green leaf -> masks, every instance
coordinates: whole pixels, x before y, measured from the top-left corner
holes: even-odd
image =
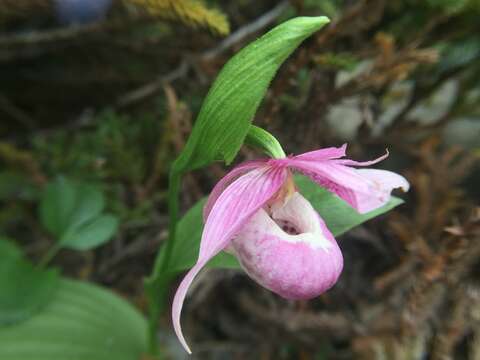
[[[35,268],[29,263],[22,259],[4,261],[0,265],[0,325],[5,325],[15,323],[29,318],[47,304],[51,300],[57,289],[59,277],[57,270],[42,270]]]
[[[87,223],[74,227],[72,231],[67,231],[60,241],[62,246],[68,248],[76,250],[88,250],[109,241],[116,231],[118,226],[118,219],[111,215],[102,215]]]
[[[5,261],[8,260],[15,260],[19,259],[23,256],[21,251],[18,247],[14,242],[14,241],[6,237],[0,236],[0,264]]]
[[[70,181],[63,177],[59,177],[55,180],[47,184],[42,196],[40,207],[40,218],[42,223],[49,232],[58,237],[67,229],[70,223],[70,218],[76,204],[76,190],[74,186]]]
[[[141,356],[146,350],[146,339],[147,329],[145,319],[133,308],[126,302],[113,294],[94,285],[68,280],[61,280],[59,288],[52,302],[40,313],[26,321],[13,326],[0,329],[0,359],[19,360],[140,360]]]
[[[43,194],[40,209],[40,215],[43,225],[54,235],[59,242],[60,247],[66,247],[77,250],[87,250],[100,245],[111,239],[118,226],[118,222],[117,218],[111,215],[102,214],[105,204],[104,197],[101,191],[96,187],[89,185],[70,181],[65,178],[61,177],[48,184]]]
[[[184,149],[174,165],[175,172],[180,173],[204,166],[215,160],[223,160],[228,164],[233,160],[243,143],[257,109],[273,77],[280,66],[299,44],[306,38],[329,22],[327,17],[297,17],[279,25],[237,53],[224,67],[218,76],[205,99],[191,134]]]
[[[403,203],[403,200],[392,196],[389,202],[380,208],[365,214],[360,214],[341,199],[315,183],[308,178],[302,175],[295,175],[295,183],[298,187],[300,192],[312,205],[320,215],[325,222],[327,226],[334,236],[338,236],[368,220],[380,215],[390,210]]]
[[[53,234],[60,238],[67,230],[81,225],[98,216],[102,211],[104,207],[104,199],[102,193],[94,187],[84,184],[77,184],[63,177],[60,177],[46,185],[40,205],[40,215],[43,225]]]
[[[92,186],[83,184],[78,184],[75,189],[76,197],[75,207],[69,219],[69,228],[80,226],[95,218],[100,215],[104,208],[104,198],[102,193],[96,188]]]
[[[17,248],[13,242],[5,238],[0,238],[0,326],[11,324],[27,319],[38,311],[48,303],[54,295],[58,285],[59,276],[56,270],[42,270],[35,268],[27,261],[23,259],[21,251]]]

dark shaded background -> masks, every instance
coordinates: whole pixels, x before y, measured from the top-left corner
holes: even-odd
[[[335,289],[311,302],[288,302],[263,289],[237,271],[207,270],[199,278],[184,311],[185,331],[194,342],[198,359],[480,359],[480,207],[480,165],[480,3],[476,0],[376,0],[208,1],[221,12],[214,16],[193,16],[160,1],[156,12],[140,6],[137,0],[114,1],[107,13],[80,20],[58,15],[49,0],[3,0],[0,8],[0,231],[21,241],[30,257],[39,258],[51,242],[38,224],[35,195],[28,191],[61,174],[98,184],[108,195],[108,208],[121,218],[121,229],[110,244],[88,253],[62,252],[55,261],[67,275],[106,285],[145,309],[142,280],[150,272],[156,252],[166,237],[166,204],[167,176],[170,164],[182,148],[207,90],[222,66],[236,51],[277,23],[297,15],[328,15],[333,23],[306,41],[280,69],[254,122],[276,135],[288,153],[299,153],[348,141],[350,157],[365,160],[382,154],[387,146],[391,155],[381,166],[405,175],[413,186],[401,208],[355,229],[338,239],[345,256],[345,270]],[[206,194],[226,170],[219,164],[185,177],[182,201],[184,211]],[[161,336],[175,358],[183,356],[171,334],[168,315],[162,325]],[[227,16],[231,29],[230,37],[223,37],[222,13]],[[259,156],[251,150],[243,149],[240,158]]]

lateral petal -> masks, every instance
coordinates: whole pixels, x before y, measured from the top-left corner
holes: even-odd
[[[385,154],[375,159],[374,160],[361,162],[348,159],[344,159],[336,160],[335,163],[337,164],[349,166],[362,166],[360,167],[366,166],[370,166],[382,161],[387,158],[389,155],[389,153],[387,149]]]
[[[304,161],[299,161],[296,159],[291,159],[290,165],[316,182],[321,186],[336,194],[354,208],[360,213],[365,213],[376,209],[382,206],[388,202],[390,198],[390,194],[393,189],[400,187],[408,190],[408,183],[405,178],[397,174],[385,170],[367,169],[356,169],[340,164],[335,160],[322,162]]]
[[[176,335],[186,350],[191,353],[182,333],[180,321],[181,310],[188,290],[194,278],[212,257],[228,246],[234,237],[255,213],[280,189],[286,178],[288,171],[284,168],[275,168],[264,166],[244,174],[227,186],[214,203],[208,216],[202,236],[197,264],[189,271],[182,281],[175,295],[172,308],[172,319]]]
[[[390,193],[393,189],[400,188],[405,192],[409,191],[410,185],[408,180],[404,177],[394,172],[386,170],[378,169],[356,169],[356,172],[362,176],[372,181],[377,189]]]
[[[335,147],[325,148],[305,153],[294,157],[295,159],[302,160],[320,161],[325,160],[337,159],[346,156],[346,152],[347,144],[343,144],[340,148]]]
[[[353,197],[353,201],[356,205],[356,209],[361,213],[365,213],[376,209],[386,204],[390,200],[392,191],[397,188],[401,188],[404,192],[408,191],[410,186],[407,180],[402,176],[396,173],[390,171],[378,169],[351,169],[362,176],[369,183],[370,189],[369,193],[356,192],[345,190],[345,195]]]
[[[234,181],[239,177],[244,174],[252,170],[260,167],[265,164],[268,160],[255,160],[253,161],[248,161],[240,164],[234,168],[229,172],[215,185],[208,198],[207,202],[204,207],[203,213],[204,221],[205,222],[213,206],[223,191]]]

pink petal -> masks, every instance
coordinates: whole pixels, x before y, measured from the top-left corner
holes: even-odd
[[[323,162],[303,161],[299,161],[295,159],[291,159],[290,165],[311,178],[321,186],[336,194],[359,212],[364,213],[377,209],[387,203],[390,199],[390,194],[393,189],[399,187],[408,188],[408,183],[404,178],[397,174],[382,170],[361,169],[356,169],[337,163],[337,160]],[[375,173],[369,173],[372,171],[380,171]]]
[[[337,159],[345,156],[346,152],[347,144],[345,144],[338,148],[334,147],[326,148],[321,149],[305,153],[294,157],[295,159],[302,160],[321,161],[326,160]]]
[[[278,169],[265,166],[246,173],[233,182],[223,191],[214,204],[207,219],[201,240],[199,257],[196,265],[190,270],[182,281],[175,295],[172,310],[172,318],[175,331],[177,336],[187,352],[191,353],[182,333],[180,322],[181,311],[186,294],[194,278],[207,262],[229,244],[242,227],[281,187],[287,177],[287,170],[283,168]]]
[[[391,197],[391,193],[393,189],[400,188],[405,192],[409,190],[409,183],[404,177],[396,173],[390,171],[377,169],[355,169],[354,171],[361,175],[364,179],[370,183],[370,189],[369,193],[354,192],[350,192],[355,198],[354,202],[357,204],[357,210],[361,213],[372,211],[388,203]]]
[[[393,189],[401,188],[404,192],[408,192],[410,187],[408,180],[404,177],[394,172],[386,170],[378,169],[356,169],[355,171],[365,178],[370,180],[375,188],[379,191],[384,192],[385,196],[390,197],[390,194]]]
[[[309,177],[320,185],[325,187],[331,191],[337,193],[336,189],[338,186],[360,191],[368,192],[369,186],[359,174],[354,169],[347,166],[336,164],[335,160],[331,161],[304,161],[295,159],[290,159],[289,166],[294,168]]]
[[[336,164],[351,166],[370,166],[375,164],[386,159],[389,155],[388,149],[387,151],[386,149],[386,153],[376,159],[369,161],[360,162],[348,159],[344,159],[338,160],[335,161]]]
[[[242,266],[250,277],[263,286],[287,299],[309,299],[317,296],[326,291],[336,283],[343,267],[343,258],[340,250],[334,238],[321,219],[308,201],[297,192],[284,204],[280,201],[274,204],[270,216],[264,209],[260,209],[242,229],[238,236],[233,240],[232,247]],[[295,228],[299,234],[292,235],[284,231],[279,225]]]
[[[260,160],[248,161],[240,164],[234,168],[228,173],[216,184],[208,198],[206,205],[205,203],[203,214],[204,220],[205,222],[214,204],[222,192],[235,180],[242,175],[265,164],[268,159],[266,160]]]

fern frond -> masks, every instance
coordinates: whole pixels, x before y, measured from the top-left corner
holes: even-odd
[[[227,35],[230,31],[230,26],[225,14],[216,9],[208,8],[201,0],[123,0],[127,3],[131,4],[153,16],[160,17],[166,19],[180,20],[186,24],[193,27],[199,26],[208,28],[221,35]]]

